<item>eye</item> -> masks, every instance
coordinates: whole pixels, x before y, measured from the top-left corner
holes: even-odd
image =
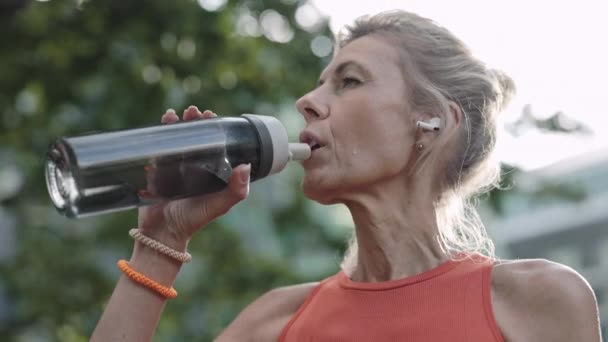
[[[361,81],[355,78],[351,77],[345,77],[342,79],[342,83],[341,85],[343,88],[355,86],[361,84]]]

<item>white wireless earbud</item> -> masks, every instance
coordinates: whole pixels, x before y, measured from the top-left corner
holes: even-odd
[[[441,119],[437,117],[434,117],[436,118],[432,118],[429,122],[419,121],[417,121],[417,127],[429,131],[439,131],[440,127]]]

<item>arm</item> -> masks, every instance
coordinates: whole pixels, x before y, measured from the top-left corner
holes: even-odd
[[[218,193],[157,204],[139,209],[138,227],[143,234],[176,250],[185,251],[188,242],[195,233],[215,218],[224,214],[234,205],[248,196],[250,167],[242,165],[234,169],[226,189]],[[158,322],[166,301],[163,297],[150,290],[139,285],[125,276],[121,276],[106,308],[91,337],[91,341],[150,341]],[[130,263],[133,269],[165,286],[172,286],[182,264],[136,242]],[[201,113],[196,107],[190,106],[184,113],[184,120],[197,119],[216,116],[211,112]],[[173,110],[169,110],[162,117],[163,124],[180,120]]]
[[[272,290],[260,297],[241,312],[237,317],[220,335],[215,341],[220,342],[265,341],[277,341],[283,329],[314,288],[319,284],[317,283],[307,283],[296,285],[283,287]]]
[[[525,260],[498,265],[494,268],[492,283],[493,287],[492,300],[496,319],[507,341],[541,341],[564,342],[568,341],[589,342],[600,342],[599,314],[596,299],[590,286],[582,276],[572,269],[563,265],[544,260]]]
[[[153,333],[158,323],[162,311],[166,302],[166,299],[143,287],[123,275],[119,280],[107,306],[92,336],[90,341],[148,341],[152,340]],[[166,286],[170,286],[174,281],[181,267],[180,263],[158,253],[136,242],[130,263],[133,268]],[[185,243],[180,250],[185,250]]]
[[[122,275],[91,340],[92,341],[151,341],[154,330],[157,325],[166,300],[150,291],[140,287]],[[274,289],[263,295],[246,307],[215,341],[220,342],[253,341],[276,341],[281,334],[282,330],[318,283],[307,283]],[[181,265],[137,243],[130,262],[134,268],[143,267],[164,284],[171,284],[175,279]]]

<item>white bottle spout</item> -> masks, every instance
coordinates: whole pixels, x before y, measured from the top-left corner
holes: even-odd
[[[305,160],[310,158],[311,154],[311,150],[309,145],[304,143],[289,143],[289,160]]]

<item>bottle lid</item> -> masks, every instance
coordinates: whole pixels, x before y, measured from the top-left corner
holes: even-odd
[[[311,157],[311,149],[309,145],[304,143],[289,143],[289,154],[290,160],[305,160]]]
[[[261,138],[261,161],[271,162],[267,171],[258,173],[259,177],[264,177],[269,174],[274,174],[279,172],[284,169],[287,163],[292,160],[304,160],[309,158],[311,154],[310,148],[307,144],[297,143],[289,143],[287,131],[281,122],[276,117],[251,114],[243,114],[241,115],[251,122],[256,129]]]

